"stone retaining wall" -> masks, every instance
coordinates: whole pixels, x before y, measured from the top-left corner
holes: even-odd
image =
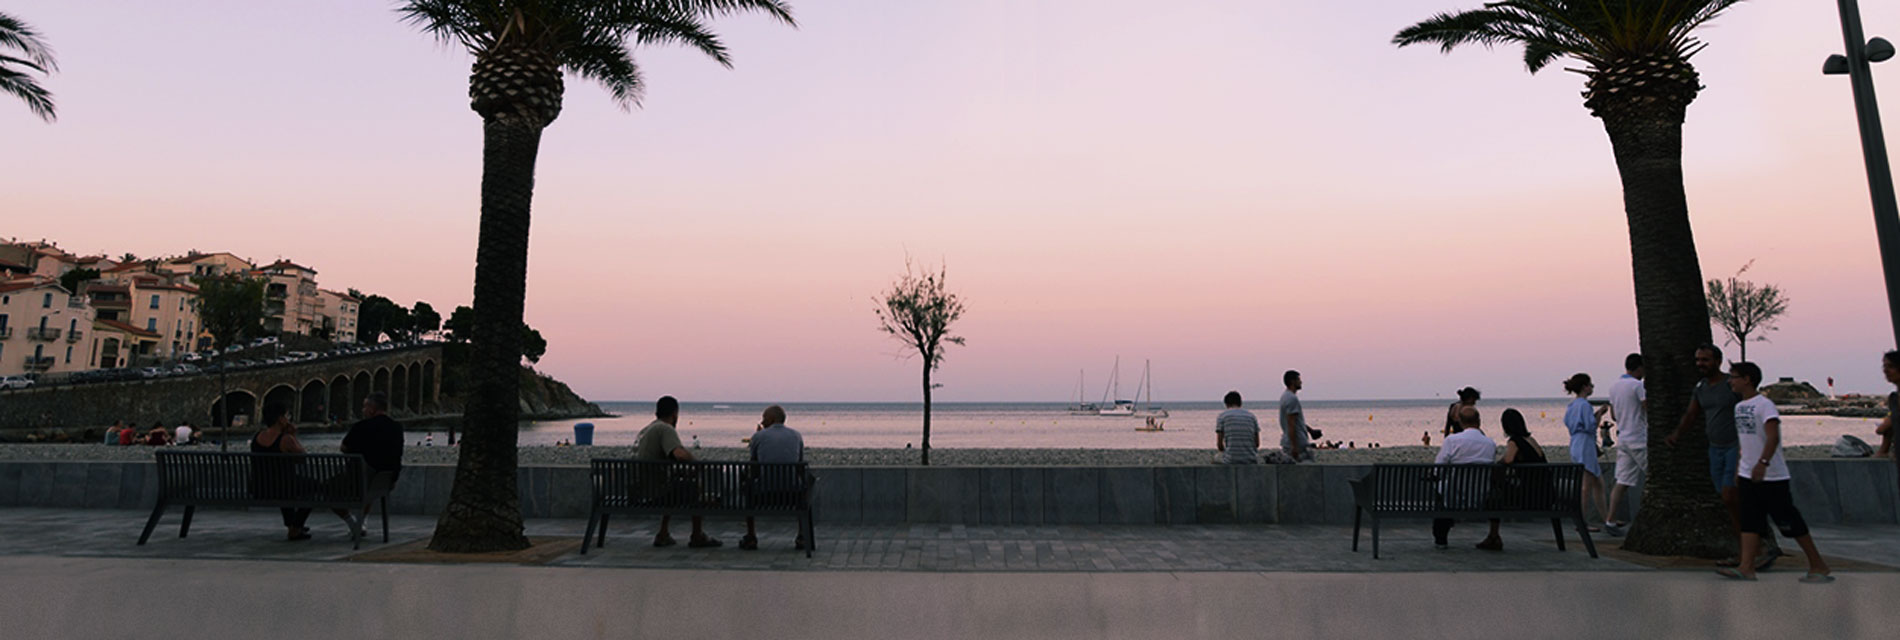
[[[1351,524],[1354,510],[1348,480],[1368,474],[1371,465],[1302,465],[1294,466],[1118,467],[820,467],[816,509],[821,523],[946,523],[1012,525],[1067,524],[1155,524],[1238,523]],[[156,469],[151,462],[0,461],[0,506],[129,509],[150,509],[156,498]],[[1900,499],[1893,462],[1883,460],[1790,460],[1796,503],[1810,523],[1900,523]],[[523,512],[529,518],[585,518],[589,507],[588,467],[544,466],[518,470]],[[407,466],[389,504],[393,514],[437,514],[445,507],[455,471],[451,465]]]

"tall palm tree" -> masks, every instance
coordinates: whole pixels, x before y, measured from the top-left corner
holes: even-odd
[[[56,119],[56,109],[50,92],[40,85],[34,74],[44,76],[58,70],[51,50],[34,29],[19,19],[0,12],[0,93],[8,93],[24,101],[33,113],[49,123]]]
[[[516,485],[518,397],[527,250],[535,164],[542,131],[560,114],[564,92],[563,71],[600,83],[625,110],[638,105],[645,86],[630,49],[639,44],[679,44],[694,48],[730,68],[728,51],[704,23],[710,18],[746,11],[761,11],[791,26],[790,7],[780,0],[407,0],[397,10],[405,20],[448,44],[465,46],[474,57],[470,80],[471,107],[484,121],[484,156],[470,364],[472,391],[465,409],[464,430],[450,502],[440,518],[429,548],[443,553],[526,549]]]
[[[1681,135],[1686,109],[1702,88],[1690,59],[1704,47],[1692,34],[1741,0],[1505,0],[1467,11],[1440,14],[1400,31],[1392,41],[1398,46],[1434,43],[1447,53],[1461,45],[1523,45],[1526,67],[1532,74],[1565,57],[1586,65],[1576,71],[1585,76],[1584,107],[1601,120],[1611,141],[1622,184],[1631,245],[1640,348],[1645,358],[1650,425],[1650,472],[1639,518],[1622,547],[1644,553],[1714,556],[1732,552],[1735,544],[1728,520],[1707,479],[1703,439],[1669,448],[1660,441],[1684,414],[1694,382],[1693,349],[1710,340],[1707,306],[1685,198],[1681,158]]]

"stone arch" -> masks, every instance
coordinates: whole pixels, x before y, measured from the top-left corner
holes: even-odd
[[[213,402],[211,409],[211,425],[215,427],[240,426],[254,426],[257,414],[256,396],[249,391],[239,389],[226,392],[222,398]]]
[[[433,412],[437,409],[438,403],[437,365],[435,360],[425,360],[422,365],[422,372],[419,387],[421,395],[421,405],[428,411]]]
[[[282,403],[289,409],[288,415],[294,419],[300,415],[298,407],[300,396],[296,387],[288,384],[277,384],[269,389],[263,397],[260,407],[267,407],[276,403]],[[257,425],[261,428],[266,425]]]
[[[350,415],[354,418],[358,419],[362,418],[361,407],[372,391],[372,378],[370,373],[366,371],[358,371],[352,381],[352,399],[350,407]]]
[[[329,397],[326,384],[322,379],[314,379],[305,383],[301,391],[297,418],[300,423],[309,424],[329,424]]]
[[[407,368],[402,364],[398,364],[391,369],[391,377],[389,385],[390,406],[392,411],[401,411],[409,408],[407,402],[408,381]]]
[[[409,382],[407,386],[408,391],[406,405],[412,412],[422,412],[424,405],[424,395],[422,389],[422,365],[418,362],[411,362],[408,367]]]
[[[379,367],[373,374],[372,392],[388,394],[390,391],[390,370],[386,367]]]
[[[329,382],[329,392],[328,413],[331,418],[338,421],[347,421],[354,415],[351,400],[351,379],[345,375],[338,375]]]

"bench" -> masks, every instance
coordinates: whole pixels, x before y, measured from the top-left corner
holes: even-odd
[[[1559,550],[1566,549],[1561,520],[1571,517],[1591,558],[1598,557],[1585,522],[1580,497],[1583,466],[1573,463],[1506,465],[1488,464],[1439,465],[1433,464],[1376,464],[1369,475],[1350,482],[1355,502],[1353,551],[1358,551],[1362,516],[1370,516],[1373,556],[1378,559],[1381,520],[1389,518],[1435,519],[1550,518]]]
[[[592,497],[588,524],[580,553],[585,554],[591,539],[596,547],[604,546],[609,519],[611,515],[683,516],[736,515],[759,517],[793,517],[799,521],[799,535],[807,541],[806,554],[809,559],[815,544],[811,494],[816,479],[808,474],[806,463],[710,462],[653,461],[625,459],[592,459],[591,464]]]
[[[186,538],[196,507],[255,507],[341,509],[351,513],[363,512],[350,522],[352,542],[359,549],[371,501],[380,498],[383,542],[389,542],[387,492],[377,495],[370,494],[370,473],[363,456],[355,454],[290,454],[234,452],[186,452],[162,450],[156,452],[159,489],[156,505],[137,543],[144,545],[168,508],[176,504],[185,508],[179,538]]]

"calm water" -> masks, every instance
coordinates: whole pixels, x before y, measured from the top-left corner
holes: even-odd
[[[960,448],[1213,448],[1213,424],[1222,407],[1217,403],[1169,403],[1164,432],[1138,432],[1142,417],[1069,416],[1064,403],[950,403],[933,405],[932,446]],[[801,431],[809,446],[899,448],[921,441],[922,403],[787,403],[788,425]],[[1386,400],[1378,401],[1311,401],[1305,404],[1312,425],[1323,430],[1325,439],[1396,446],[1421,444],[1421,436],[1429,431],[1435,445],[1449,400]],[[651,421],[652,403],[606,402],[600,407],[620,417],[526,423],[521,434],[522,445],[548,445],[572,437],[575,422],[594,423],[596,445],[632,445],[639,430]],[[696,435],[703,446],[740,446],[758,423],[764,403],[685,403],[678,430],[689,447]],[[1568,399],[1491,399],[1479,403],[1487,433],[1500,438],[1496,421],[1505,407],[1523,411],[1534,435],[1545,445],[1559,446],[1569,440],[1560,421]],[[1786,445],[1830,444],[1842,434],[1854,434],[1877,444],[1873,432],[1878,420],[1792,415],[1784,420]],[[1255,412],[1266,430],[1262,444],[1272,447],[1277,441],[1277,405],[1268,403],[1246,407]]]

